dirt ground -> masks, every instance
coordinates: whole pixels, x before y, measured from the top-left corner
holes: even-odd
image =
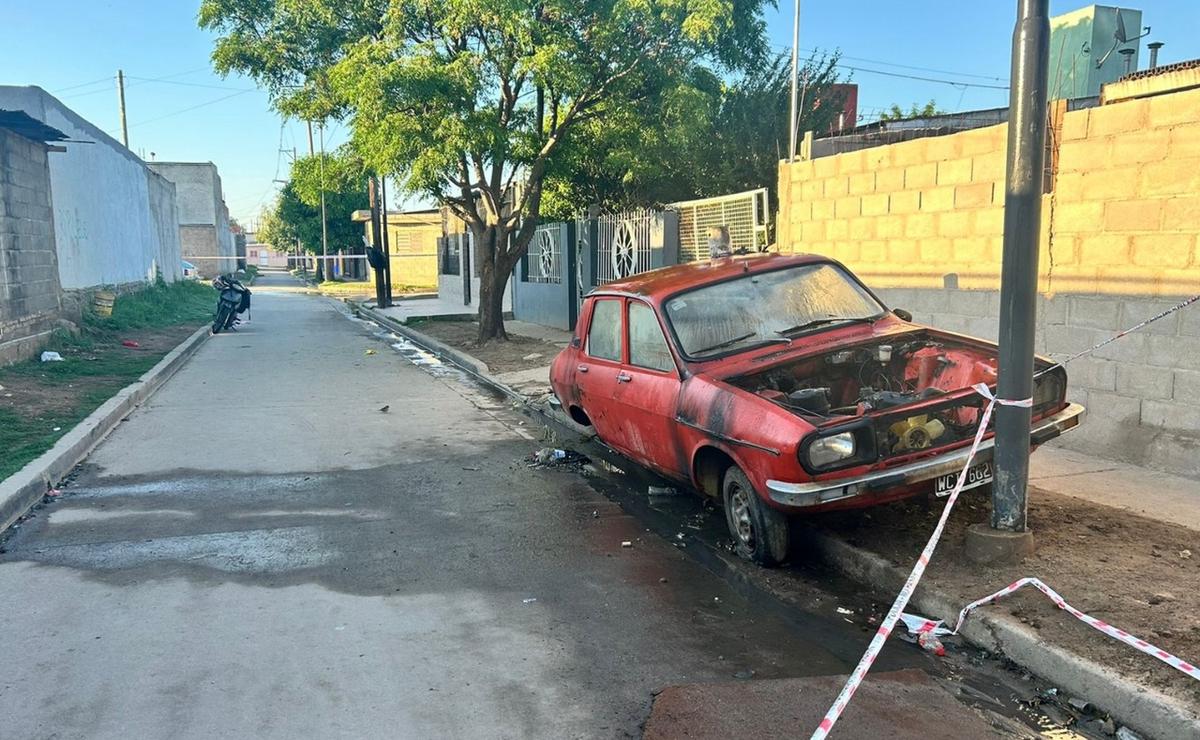
[[[996,591],[1023,576],[1038,577],[1078,609],[1148,641],[1188,661],[1200,660],[1200,535],[1191,530],[1041,490],[1031,490],[1029,525],[1035,536],[1036,553],[1021,565],[983,568],[970,563],[964,555],[965,530],[969,524],[988,521],[991,507],[987,495],[979,489],[962,494],[922,583],[960,599],[963,605]],[[1164,664],[1094,630],[1061,610],[1030,586],[982,610],[1005,610],[1039,632],[1045,639],[1108,667],[1126,678],[1159,689],[1200,709],[1200,684]],[[883,556],[907,572],[911,568],[942,511],[943,499],[930,501],[912,500],[864,511],[825,515],[813,522],[832,531],[850,543]]]
[[[468,352],[472,356],[486,363],[490,371],[495,374],[546,367],[562,348],[557,345],[538,339],[521,336],[509,333],[509,342],[490,342],[482,346],[476,344],[479,323],[471,321],[453,321],[433,320],[413,324],[413,328],[458,349]]]
[[[87,347],[61,348],[64,363],[23,363],[0,370],[0,416],[5,422],[0,438],[5,452],[0,462],[0,479],[15,471],[44,451],[111,396],[143,374],[196,329],[193,324],[166,328],[123,331],[117,338]],[[138,343],[136,348],[125,347],[120,342],[127,339]]]

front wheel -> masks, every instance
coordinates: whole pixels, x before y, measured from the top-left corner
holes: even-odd
[[[737,466],[730,466],[723,477],[722,489],[725,513],[730,532],[733,538],[735,552],[740,556],[757,564],[767,567],[776,566],[786,559],[789,547],[788,517],[763,502],[744,473]]]
[[[233,313],[233,307],[229,304],[222,301],[219,306],[217,313],[212,326],[212,334],[218,334],[224,328],[226,328],[228,322],[232,319]]]

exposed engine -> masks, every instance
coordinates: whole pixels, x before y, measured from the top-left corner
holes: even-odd
[[[887,410],[930,399],[979,383],[995,383],[998,363],[993,353],[964,345],[956,346],[949,341],[936,341],[923,335],[896,344],[876,343],[807,358],[728,381],[820,424],[843,417],[859,417],[874,412],[885,412],[886,420],[878,429],[878,446],[890,454],[920,450],[972,436],[981,411],[977,402],[936,407],[932,411],[906,417],[886,415]]]

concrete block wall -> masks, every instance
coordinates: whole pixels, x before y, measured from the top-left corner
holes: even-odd
[[[1050,142],[1053,171],[1044,200],[1039,252],[1038,352],[1059,358],[1087,348],[1159,312],[1200,289],[1200,88],[1058,114]],[[1000,125],[947,136],[917,140],[780,166],[780,249],[823,253],[843,261],[891,304],[913,311],[916,321],[993,340],[997,337],[1007,125]],[[1089,406],[1089,420],[1060,443],[1085,452],[1200,477],[1200,306],[1193,306],[1068,365],[1072,398]]]
[[[0,365],[24,359],[36,353],[52,331],[61,311],[61,294],[55,245],[50,176],[45,145],[0,129]]]

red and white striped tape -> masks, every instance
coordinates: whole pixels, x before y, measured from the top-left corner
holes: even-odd
[[[1195,679],[1200,680],[1200,668],[1143,640],[1101,620],[1086,614],[1071,606],[1055,591],[1036,577],[1025,577],[990,595],[966,605],[960,612],[953,630],[943,628],[940,621],[935,622],[913,615],[904,615],[906,623],[912,632],[929,631],[935,634],[958,634],[969,612],[977,608],[994,602],[1014,592],[1027,585],[1031,585],[1047,596],[1056,606],[1097,630],[1165,663],[1170,666]],[[911,629],[918,621],[922,622],[915,630]]]
[[[966,480],[966,474],[983,440],[996,405],[1028,407],[1032,406],[1032,399],[1010,400],[996,398],[986,384],[981,383],[972,387],[981,395],[988,399],[964,466],[948,499],[941,516],[923,551],[860,661],[848,679],[841,692],[811,737],[814,740],[823,740],[837,721],[862,682],[898,621],[925,571]]]

